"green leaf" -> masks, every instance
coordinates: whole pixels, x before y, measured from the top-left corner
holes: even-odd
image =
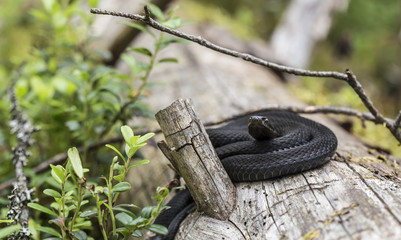
[[[97,216],[98,212],[96,211],[84,211],[86,212],[82,212],[79,216],[82,218],[88,217]]]
[[[120,207],[114,207],[112,208],[114,213],[114,211],[117,211],[122,212],[128,214],[130,217],[135,218],[136,216],[134,213],[124,208]]]
[[[55,166],[51,164],[50,163],[50,167],[52,168],[51,174],[54,180],[60,184],[62,184],[63,181],[64,183],[65,177],[65,169],[60,165]]]
[[[112,178],[119,182],[122,182],[124,179],[124,175],[122,174],[115,176]]]
[[[81,206],[85,206],[84,205],[89,203],[89,200],[84,200],[81,202]]]
[[[130,146],[132,146],[131,141],[131,139],[134,135],[133,131],[129,126],[125,125],[121,127],[121,131],[126,143]]]
[[[75,173],[81,179],[83,176],[83,170],[81,160],[77,148],[73,147],[68,150],[68,156],[70,160]]]
[[[159,63],[168,62],[174,63],[178,63],[178,59],[174,58],[164,58],[160,60],[159,59]]]
[[[141,136],[132,136],[130,140],[131,145],[129,146],[134,146],[137,142],[140,137]]]
[[[146,223],[148,220],[147,218],[139,217],[138,217],[132,221],[128,224],[128,227],[133,226],[138,226],[138,225]]]
[[[152,52],[148,49],[143,47],[132,47],[134,48],[129,48],[129,50],[133,50],[134,51],[150,57],[152,56]]]
[[[142,136],[137,140],[135,144],[140,144],[147,141],[147,140],[151,138],[156,134],[154,133],[148,133]]]
[[[0,223],[5,223],[10,224],[14,222],[14,220],[3,219],[2,221],[0,218]]]
[[[156,38],[155,34],[153,33],[148,29],[142,25],[138,24],[134,22],[122,21],[121,23],[126,25],[137,29],[143,32],[145,32],[152,36],[154,38]]]
[[[159,7],[151,3],[147,3],[146,5],[147,5],[150,11],[154,16],[160,20],[164,20],[165,18],[164,19],[164,14]]]
[[[148,164],[150,161],[146,159],[142,160],[135,162],[134,163],[130,165],[128,169],[130,169],[130,168],[146,164]]]
[[[36,203],[31,203],[33,202],[29,203],[28,202],[28,207],[29,207],[36,210],[46,213],[53,216],[58,217],[58,215],[52,211],[52,210],[41,205]]]
[[[46,189],[42,192],[45,194],[52,197],[56,198],[60,198],[61,196],[62,195],[58,192],[52,189]]]
[[[87,239],[87,235],[84,231],[80,230],[76,231],[71,232],[71,233],[76,239],[81,240],[85,240]],[[78,224],[74,225],[75,226]]]
[[[12,225],[10,226],[5,227],[1,229],[0,230],[0,239],[4,239],[5,238],[11,234],[21,229],[21,226],[19,225]]]
[[[162,235],[166,235],[168,234],[168,230],[165,226],[157,224],[152,224],[147,226],[146,225],[145,229],[149,230],[155,233]]]
[[[91,226],[92,226],[92,225],[91,221],[84,221],[82,222],[81,222],[74,224],[74,228],[87,228]]]
[[[131,147],[127,144],[126,143],[124,149],[125,147],[125,152],[129,159],[131,157],[130,152],[134,150],[135,149]]]
[[[139,238],[143,236],[143,233],[138,229],[134,231],[131,235],[134,237]]]
[[[121,233],[125,238],[129,233],[129,230],[128,229],[124,227],[119,227],[121,228],[117,228],[116,231],[117,233]]]
[[[124,169],[124,166],[119,164],[119,163],[116,162],[113,166],[113,169],[118,171],[118,173],[123,173]]]
[[[131,189],[131,184],[127,182],[120,182],[113,186],[113,189],[112,187],[113,192],[123,192],[127,191]]]
[[[153,210],[153,209],[157,208],[154,206],[147,206],[143,208],[141,212],[141,216],[145,218],[150,218],[151,216],[151,214]]]
[[[124,161],[125,163],[126,161],[126,160],[122,154],[119,152],[121,151],[119,151],[113,146],[109,144],[106,144],[105,146],[111,149],[117,153]]]
[[[60,227],[62,228],[66,225],[64,225],[64,221],[63,220],[59,218],[57,218],[49,220],[49,223],[51,223],[55,224]]]
[[[146,143],[143,143],[139,145],[136,145],[128,149],[128,154],[127,154],[129,157],[130,158],[135,154],[138,149],[146,145]],[[127,151],[127,148],[126,149]]]
[[[121,225],[126,226],[130,224],[133,220],[133,218],[129,215],[123,212],[121,212],[117,214],[116,213],[115,217],[117,221],[121,223]]]
[[[54,228],[41,226],[38,226],[34,228],[39,231],[44,232],[57,237],[62,238],[62,235],[56,230]]]

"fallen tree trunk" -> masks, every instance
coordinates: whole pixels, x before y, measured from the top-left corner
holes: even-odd
[[[193,108],[188,101],[178,100],[156,115],[174,159],[173,165],[177,167],[186,182],[191,186],[190,190],[198,207],[204,205],[205,199],[209,206],[231,205],[230,201],[235,199],[234,210],[225,218],[219,211],[208,211],[202,206],[201,210],[190,215],[182,223],[175,239],[325,239],[395,239],[401,235],[401,179],[397,177],[393,167],[385,164],[382,159],[390,158],[367,149],[358,144],[340,144],[344,137],[339,135],[340,146],[330,163],[320,168],[302,173],[267,181],[235,184],[235,193],[227,190],[227,187],[220,187],[217,194],[215,187],[222,184],[206,184],[203,179],[209,179],[211,183],[228,181],[225,174],[214,174],[225,172],[220,164],[210,164],[210,155],[205,151],[195,150],[200,146],[194,142],[194,137],[203,139],[206,133],[197,129],[204,129],[195,113],[187,110]],[[199,166],[207,165],[209,161],[209,167],[197,173]],[[201,148],[213,148],[207,140]],[[181,151],[197,153],[191,156],[187,154],[179,155]],[[200,174],[205,176],[188,178],[188,175]],[[225,197],[216,199],[216,195]]]

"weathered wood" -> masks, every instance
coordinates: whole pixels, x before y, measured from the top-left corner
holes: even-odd
[[[339,239],[397,239],[401,234],[401,191],[401,180],[391,173],[391,167],[380,170],[372,167],[372,171],[358,165],[353,161],[375,161],[380,165],[376,158],[350,148],[345,147],[340,149],[331,162],[321,168],[290,176],[268,181],[236,184],[237,194],[236,208],[226,221],[213,220],[198,213],[192,214],[183,222],[176,239],[205,239],[213,236],[213,239]],[[349,154],[353,152],[358,153],[357,160]],[[378,177],[377,174],[381,174],[388,177]]]
[[[235,198],[235,188],[217,156],[213,147],[200,120],[193,109],[192,103],[188,100],[179,99],[165,109],[160,111],[156,114],[156,118],[160,125],[168,146],[171,152],[170,160],[172,164],[184,179],[198,207],[198,211],[203,212],[208,216],[218,219],[227,219],[234,206]]]

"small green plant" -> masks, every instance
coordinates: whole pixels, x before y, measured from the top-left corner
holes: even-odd
[[[125,141],[125,155],[111,145],[105,145],[119,155],[114,157],[110,166],[108,177],[101,177],[105,183],[104,185],[98,184],[92,184],[88,185],[85,175],[90,170],[83,168],[79,153],[75,147],[68,150],[68,156],[69,158],[65,168],[61,165],[51,165],[51,175],[55,183],[56,189],[50,188],[44,190],[43,193],[53,198],[50,208],[38,203],[29,203],[28,207],[47,214],[53,217],[49,222],[57,226],[57,228],[51,227],[40,226],[35,229],[48,234],[60,239],[88,239],[88,234],[86,230],[92,226],[92,219],[96,219],[102,235],[104,239],[127,239],[131,236],[136,237],[142,237],[142,230],[149,230],[159,234],[166,235],[167,231],[166,227],[152,223],[155,219],[166,207],[162,206],[164,200],[171,190],[165,187],[158,187],[154,198],[158,203],[154,206],[148,206],[141,209],[137,206],[131,203],[125,204],[116,204],[118,197],[121,192],[125,192],[131,189],[130,183],[124,181],[130,168],[149,163],[148,159],[132,161],[136,151],[146,145],[146,141],[153,137],[155,133],[149,133],[142,136],[136,136],[131,128],[127,126],[122,126],[121,131]],[[134,212],[140,212],[139,216]]]
[[[95,150],[89,153],[88,149],[91,144],[107,137],[111,137],[117,133],[119,126],[123,125],[135,115],[149,117],[154,115],[142,101],[148,94],[149,80],[152,70],[160,64],[177,63],[177,59],[171,57],[159,58],[159,52],[174,43],[184,41],[164,35],[152,32],[144,26],[131,22],[124,23],[138,29],[142,32],[151,36],[152,45],[148,47],[134,46],[121,55],[121,60],[129,67],[130,73],[126,74],[104,63],[111,57],[110,53],[93,48],[94,37],[88,30],[93,22],[93,16],[82,5],[92,8],[97,6],[97,0],[60,1],[52,0],[40,0],[29,12],[27,20],[33,21],[32,44],[25,42],[27,50],[22,59],[5,55],[1,61],[13,60],[7,69],[0,65],[0,77],[9,80],[14,68],[24,59],[26,63],[21,71],[21,77],[16,84],[16,94],[22,109],[32,120],[35,126],[39,126],[42,130],[36,134],[40,140],[32,148],[31,166],[36,165],[63,151],[70,145],[83,147],[82,161],[89,168],[98,163]],[[0,103],[0,148],[5,150],[0,152],[0,157],[10,160],[12,136],[6,130],[9,116],[7,100],[3,97]],[[177,8],[175,8],[165,15],[157,6],[150,4],[151,13],[164,24],[174,28],[182,26],[180,18],[173,16]],[[0,181],[4,181],[11,177],[12,161],[6,161],[0,171]],[[9,83],[0,84],[0,96],[3,96]],[[15,12],[26,12],[23,10]],[[103,167],[98,170],[103,171]]]

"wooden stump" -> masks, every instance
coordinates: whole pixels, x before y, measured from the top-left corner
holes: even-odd
[[[160,111],[156,114],[156,118],[160,125],[170,151],[167,155],[172,155],[169,158],[172,164],[184,179],[197,205],[198,211],[213,218],[223,220],[227,219],[233,208],[235,200],[235,189],[233,184],[224,169],[214,149],[200,120],[194,110],[191,101],[179,99],[165,109]]]

